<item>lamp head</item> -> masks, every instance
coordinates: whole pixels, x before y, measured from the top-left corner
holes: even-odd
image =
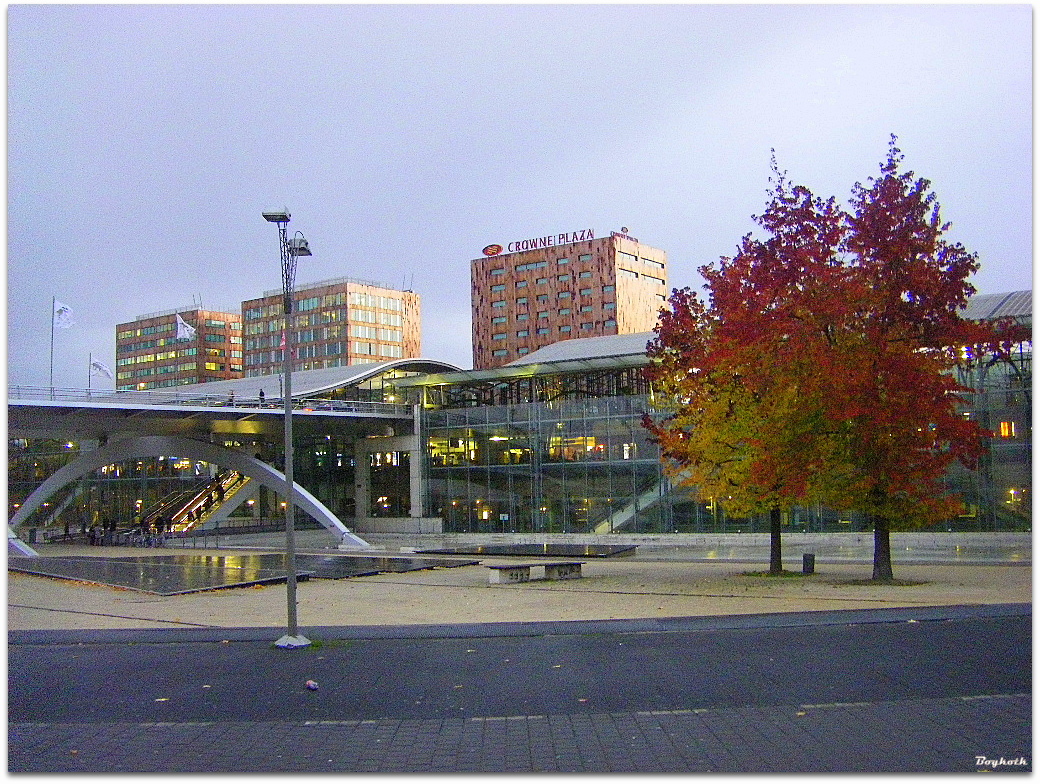
[[[262,214],[265,220],[276,223],[288,223],[291,216],[287,208],[283,208],[280,210],[274,210],[263,212]]]
[[[313,255],[309,248],[308,241],[300,235],[289,240],[288,241],[289,249],[292,254],[296,256],[311,256]]]

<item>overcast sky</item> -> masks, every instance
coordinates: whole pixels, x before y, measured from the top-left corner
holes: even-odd
[[[846,202],[853,184],[877,173],[891,133],[898,134],[908,167],[932,182],[955,239],[979,254],[982,268],[974,283],[983,294],[1032,288],[1031,6],[967,5],[518,5],[9,5],[8,10],[8,368],[10,384],[48,384],[51,297],[71,307],[76,326],[55,333],[54,385],[85,388],[89,354],[114,368],[115,325],[144,314],[193,304],[238,310],[242,301],[281,287],[276,229],[260,217],[265,208],[287,206],[315,255],[300,260],[296,284],[347,276],[413,288],[423,299],[423,355],[470,368],[469,264],[487,244],[591,228],[598,237],[620,228],[669,254],[670,286],[702,285],[695,269],[733,251],[766,201],[771,148],[793,181]]]

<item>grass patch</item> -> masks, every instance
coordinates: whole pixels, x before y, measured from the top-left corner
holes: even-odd
[[[890,580],[876,580],[872,578],[854,579],[834,581],[831,584],[839,585],[887,586],[904,587],[916,587],[929,584],[929,581],[918,581],[894,579]]]
[[[747,577],[779,579],[790,578],[814,577],[815,573],[805,573],[801,571],[787,570],[785,569],[778,573],[766,571],[742,572],[741,576]]]

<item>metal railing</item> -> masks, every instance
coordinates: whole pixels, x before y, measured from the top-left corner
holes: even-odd
[[[8,388],[8,400],[26,402],[93,403],[137,406],[228,407],[244,410],[259,410],[277,414],[284,408],[281,398],[264,398],[226,394],[204,394],[161,390],[130,390],[124,391],[57,388],[15,385]],[[370,401],[344,401],[321,398],[300,398],[293,401],[293,411],[331,413],[361,413],[400,417],[411,417],[411,405]]]

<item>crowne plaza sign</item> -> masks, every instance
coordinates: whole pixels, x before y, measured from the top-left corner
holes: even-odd
[[[492,244],[485,247],[482,252],[487,256],[494,256],[504,252],[513,253],[551,247],[594,239],[595,235],[593,229],[583,229],[583,230],[514,241],[509,243],[505,248],[498,244]]]

